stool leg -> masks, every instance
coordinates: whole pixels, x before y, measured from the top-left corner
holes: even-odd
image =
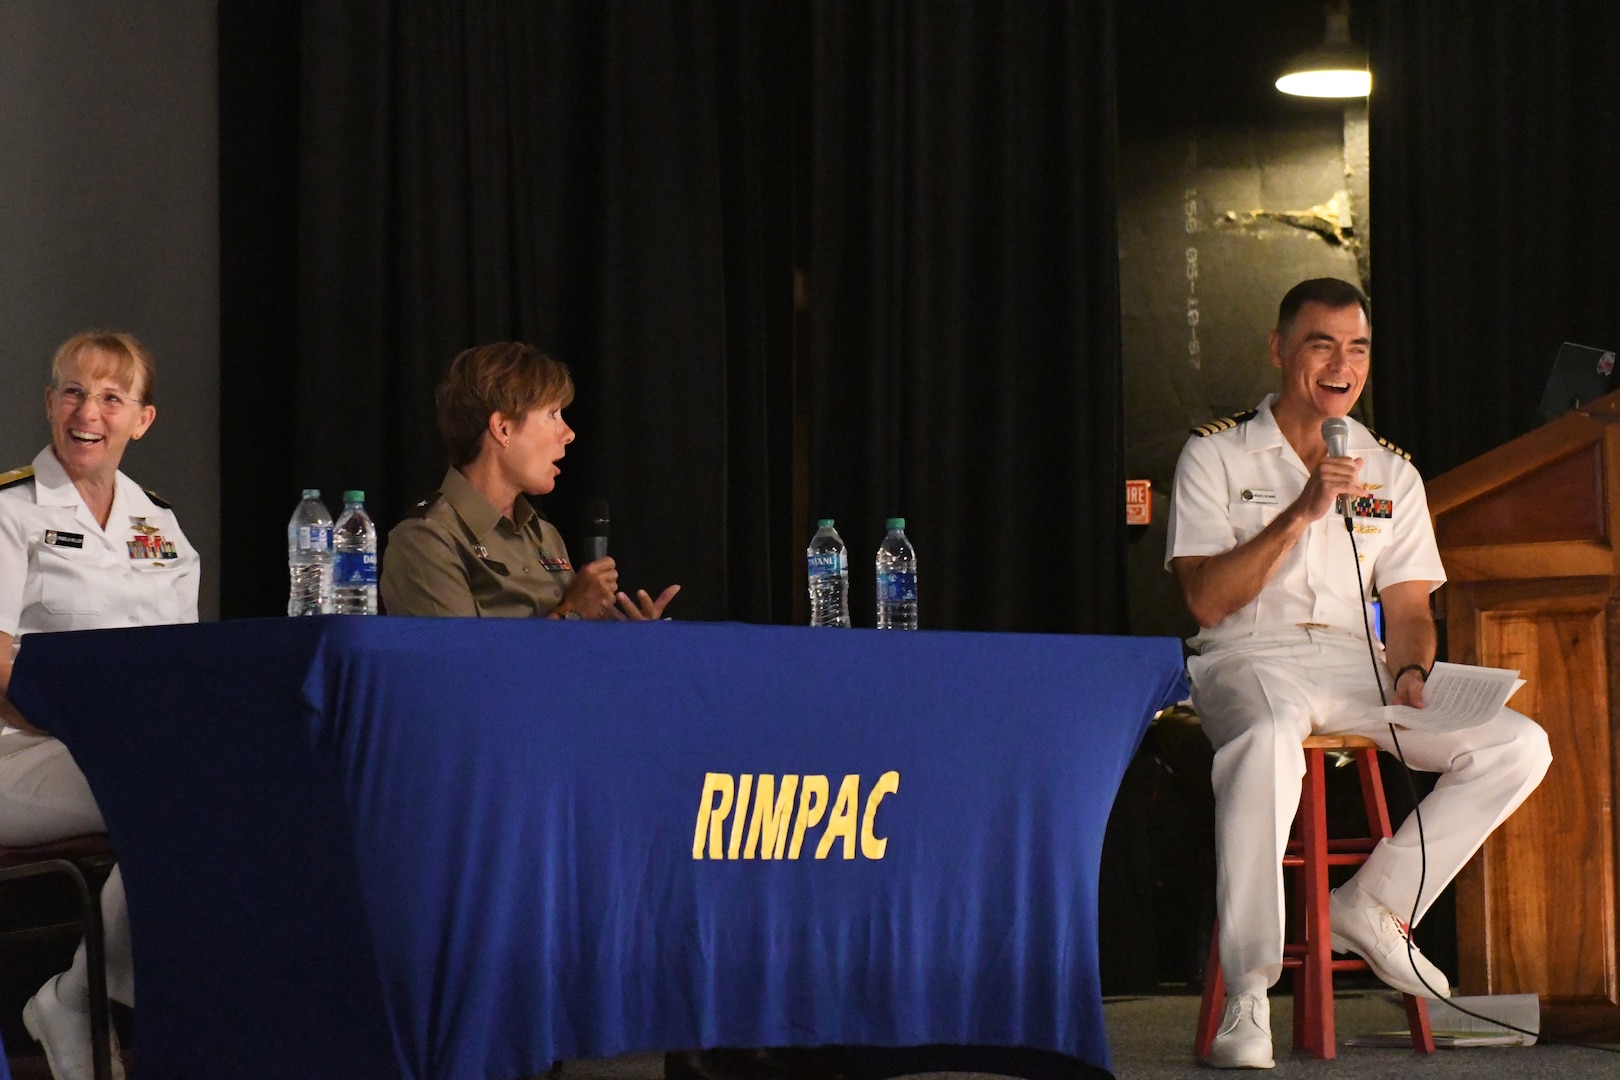
[[[1324,765],[1324,751],[1318,747],[1306,750],[1307,769],[1298,813],[1304,825],[1303,873],[1306,949],[1303,966],[1298,973],[1305,983],[1305,1050],[1318,1058],[1331,1059],[1336,1056],[1335,1023],[1332,992],[1331,927],[1329,904]]]
[[[1358,775],[1362,791],[1364,809],[1367,817],[1369,836],[1376,838],[1387,838],[1393,834],[1381,779],[1381,773],[1376,750],[1363,747],[1355,750]]]
[[[1196,1058],[1202,1059],[1208,1055],[1218,1030],[1223,1013],[1225,996],[1224,977],[1220,962],[1219,945],[1219,922],[1217,919],[1212,932],[1212,939],[1204,976],[1204,987],[1195,1039],[1194,1053]]]
[[[1405,1007],[1412,1039],[1414,1053],[1431,1054],[1436,1051],[1426,1000],[1412,995],[1403,995]]]
[[[1292,906],[1293,938],[1285,940],[1285,952],[1288,945],[1298,946],[1301,951],[1300,966],[1295,967],[1292,982],[1292,1048],[1296,1053],[1305,1050],[1308,1041],[1306,1034],[1311,1015],[1303,953],[1307,938],[1308,915],[1303,876],[1296,873]],[[1306,792],[1302,787],[1302,802],[1297,809],[1291,833],[1292,843],[1297,851],[1303,853],[1306,847],[1307,807],[1304,801]]]
[[[1385,839],[1393,834],[1381,779],[1381,772],[1376,750],[1363,748],[1355,752],[1370,836]],[[1412,995],[1403,995],[1414,1052],[1424,1054],[1435,1053],[1435,1046],[1426,1001]]]

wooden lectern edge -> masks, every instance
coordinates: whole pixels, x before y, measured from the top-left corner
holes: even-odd
[[[1551,461],[1598,441],[1604,437],[1608,422],[1620,419],[1620,390],[1598,400],[1585,409],[1569,413],[1454,468],[1427,482],[1425,488],[1431,517],[1435,517],[1518,477],[1535,464]]]
[[[1615,551],[1609,543],[1596,541],[1568,540],[1448,548],[1443,555],[1448,584],[1494,580],[1518,580],[1573,577],[1590,578],[1620,575]]]

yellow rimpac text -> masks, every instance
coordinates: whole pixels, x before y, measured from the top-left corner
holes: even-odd
[[[844,775],[834,796],[828,775],[795,775],[706,773],[697,814],[693,846],[693,859],[800,859],[807,832],[827,819],[814,850],[814,859],[826,859],[838,841],[842,840],[842,859],[855,860],[858,840],[860,856],[870,860],[883,859],[889,838],[876,835],[876,816],[883,799],[899,790],[899,771],[889,771],[879,775],[863,798],[859,774]]]

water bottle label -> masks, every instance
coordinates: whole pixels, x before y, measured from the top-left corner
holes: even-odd
[[[377,556],[375,552],[342,552],[335,555],[334,568],[334,584],[340,586],[359,585],[366,586],[375,585],[377,581]]]
[[[331,526],[304,526],[300,525],[297,530],[297,548],[301,551],[325,552],[330,550],[332,545]]]
[[[917,601],[916,573],[907,571],[891,571],[877,575],[878,600],[883,601]]]
[[[825,576],[836,576],[842,572],[842,558],[838,552],[824,552],[810,555],[808,559],[808,576],[813,579]]]

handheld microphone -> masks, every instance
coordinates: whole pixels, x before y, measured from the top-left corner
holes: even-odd
[[[1349,427],[1347,420],[1342,417],[1328,417],[1322,421],[1321,432],[1327,447],[1327,454],[1331,457],[1349,457],[1348,447]],[[1350,512],[1345,496],[1341,495],[1336,499],[1336,511],[1345,519],[1347,528],[1350,527]]]
[[[1348,448],[1349,426],[1347,420],[1342,417],[1328,417],[1322,422],[1321,433],[1327,445],[1328,455],[1334,457],[1349,457]]]
[[[589,498],[586,503],[583,542],[584,562],[588,563],[606,557],[609,528],[609,517],[607,501],[603,496]]]

